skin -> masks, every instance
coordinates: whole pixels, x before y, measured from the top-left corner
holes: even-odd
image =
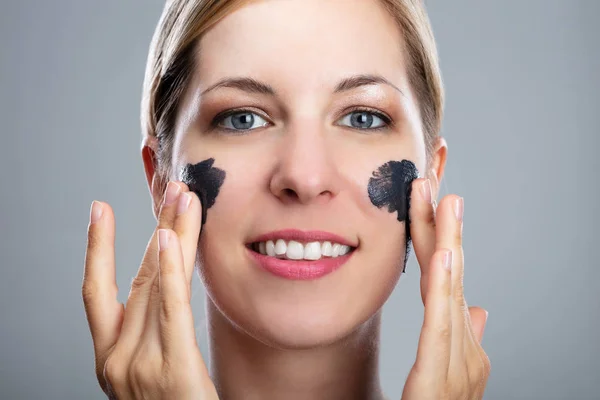
[[[372,172],[390,160],[410,160],[425,175],[413,182],[410,231],[421,272],[421,290],[425,313],[416,362],[405,385],[403,399],[481,399],[489,371],[489,361],[480,345],[487,316],[484,309],[467,306],[463,296],[462,198],[451,194],[435,204],[448,149],[442,137],[437,139],[433,158],[427,163],[418,105],[407,78],[401,31],[377,1],[354,1],[351,8],[343,1],[294,0],[252,2],[225,18],[200,40],[197,70],[180,109],[175,138],[173,170],[211,158],[227,175],[200,235],[202,211],[198,197],[174,174],[165,194],[159,189],[155,173],[156,141],[147,138],[142,154],[158,222],[125,307],[117,302],[114,259],[114,216],[108,203],[93,203],[82,293],[95,348],[97,377],[104,391],[119,398],[201,398],[244,399],[382,399],[378,368],[381,309],[400,277],[405,255],[405,222],[399,222],[396,214],[372,205],[367,189]],[[353,256],[342,268],[316,281],[292,281],[280,279],[257,268],[247,255],[245,245],[256,235],[287,228],[330,231],[359,244]],[[211,368],[207,369],[196,346],[190,303],[190,284],[195,265],[206,288]],[[251,109],[257,119],[252,130],[240,133],[209,127],[218,112],[242,107]],[[349,124],[352,107],[368,107],[391,117],[393,126],[379,131],[359,129]],[[275,88],[276,96],[247,92],[234,88],[221,88],[202,93],[224,77],[251,77]],[[372,84],[333,94],[339,80],[358,74],[379,74],[393,84]],[[451,270],[442,266],[452,253]],[[231,118],[221,122],[231,128]]]

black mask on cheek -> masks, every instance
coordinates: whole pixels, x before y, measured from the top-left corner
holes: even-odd
[[[414,163],[408,160],[399,161],[390,161],[378,168],[373,174],[369,181],[368,190],[369,197],[374,206],[380,208],[387,207],[390,213],[397,212],[397,218],[399,222],[405,222],[406,242],[406,251],[403,272],[404,274],[409,254],[411,238],[410,235],[410,221],[409,216],[411,189],[413,180],[418,178],[418,172]]]
[[[199,197],[202,207],[202,213],[201,232],[207,218],[207,210],[214,205],[216,198],[223,183],[226,175],[225,171],[213,166],[215,159],[211,158],[193,165],[188,163],[182,170],[181,175],[181,180]]]

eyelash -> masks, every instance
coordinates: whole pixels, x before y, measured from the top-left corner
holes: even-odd
[[[210,123],[210,130],[218,130],[230,132],[235,132],[241,134],[250,132],[259,128],[247,129],[237,129],[225,128],[218,125],[227,118],[235,115],[249,113],[257,115],[266,120],[266,117],[252,109],[244,108],[240,108],[238,109],[233,109],[224,111],[216,115]],[[374,128],[356,128],[345,126],[344,127],[361,131],[380,131],[394,127],[394,123],[392,119],[385,114],[372,108],[364,107],[356,107],[347,111],[340,119],[354,113],[359,113],[363,112],[371,114],[381,119],[385,123],[382,126]]]

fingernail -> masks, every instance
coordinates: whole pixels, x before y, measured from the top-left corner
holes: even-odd
[[[445,250],[443,257],[443,265],[447,270],[451,270],[453,258],[453,254],[451,250]]]
[[[455,213],[456,217],[459,222],[462,222],[463,218],[464,208],[464,201],[462,197],[459,198],[455,200]]]
[[[93,200],[91,207],[90,216],[90,222],[93,223],[97,222],[101,217],[103,213],[103,209],[102,204],[97,201]]]
[[[169,231],[165,229],[159,229],[159,238],[158,236],[159,251],[161,251],[168,248],[169,244]]]
[[[173,204],[177,199],[181,190],[181,187],[173,182],[169,182],[167,186],[167,188],[165,196],[164,204],[167,205]]]
[[[432,204],[431,184],[429,179],[427,179],[422,183],[421,187],[422,195],[424,199],[428,204]]]
[[[191,200],[191,196],[187,193],[182,193],[179,199],[177,207],[176,214],[179,215],[185,212],[186,212],[189,207]]]

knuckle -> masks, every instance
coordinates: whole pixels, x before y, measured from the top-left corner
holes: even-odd
[[[445,323],[440,321],[430,322],[425,321],[422,327],[422,332],[428,331],[433,333],[436,336],[443,339],[447,339],[451,337],[452,333],[452,328],[450,323]]]
[[[176,315],[180,314],[186,310],[186,303],[178,299],[165,299],[161,300],[159,317],[163,323],[170,320]]]
[[[437,334],[443,339],[448,339],[450,338],[452,334],[452,330],[450,326],[446,325],[442,325],[444,326],[439,326],[437,329]]]
[[[147,388],[148,386],[152,384],[152,375],[149,368],[147,362],[136,362],[130,370],[130,378],[131,382],[133,382],[135,387]]]
[[[82,297],[85,305],[86,304],[87,305],[95,300],[98,294],[99,290],[98,286],[95,282],[90,280],[86,280],[83,284],[81,289],[82,293]]]
[[[132,281],[131,286],[131,291],[132,293],[140,291],[146,290],[149,283],[153,282],[154,276],[148,272],[148,268],[143,264],[136,276]]]
[[[455,301],[461,304],[461,308],[465,308],[464,287],[464,283],[462,279],[459,279],[455,284],[455,286],[452,294]],[[466,311],[468,312],[468,308]]]
[[[479,351],[479,356],[475,367],[469,366],[469,380],[473,386],[477,387],[484,386],[486,381],[489,376],[490,370],[490,364],[488,356],[483,351]]]
[[[129,378],[132,385],[140,394],[156,388],[159,384],[162,374],[159,368],[161,356],[150,346],[144,346],[137,354],[131,367],[129,370]]]
[[[109,356],[104,365],[102,373],[102,377],[106,383],[108,383],[112,388],[116,388],[125,386],[127,380],[126,365],[125,361],[113,356]]]
[[[152,297],[153,296],[158,296],[160,293],[160,288],[159,281],[158,279],[154,279],[153,283],[152,283],[150,291]]]

